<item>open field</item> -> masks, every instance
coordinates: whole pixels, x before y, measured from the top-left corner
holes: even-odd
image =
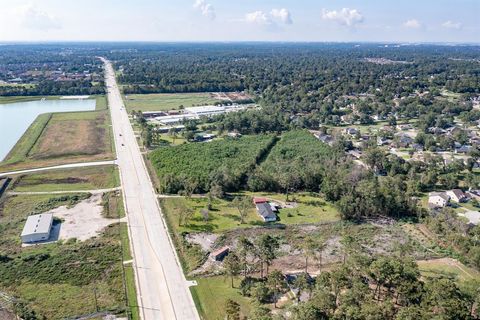
[[[125,314],[125,295],[122,266],[122,251],[120,231],[120,224],[115,223],[105,228],[99,236],[82,242],[72,240],[36,246],[21,247],[19,236],[26,218],[30,213],[43,212],[65,205],[71,207],[83,198],[75,195],[30,195],[28,196],[10,196],[1,200],[0,209],[0,249],[2,260],[0,267],[0,290],[16,296],[27,303],[40,317],[44,316],[48,319],[64,319],[95,312],[95,293],[99,311],[110,310],[115,314]]]
[[[180,109],[180,106],[187,107],[191,107],[197,105],[209,105],[223,101],[213,97],[210,93],[180,93],[178,94],[134,94],[125,96],[125,103],[126,107],[129,112],[133,110],[138,111],[164,111],[176,109]]]
[[[111,141],[112,136],[109,116],[106,110],[101,111],[79,112],[46,114],[39,116],[29,128],[0,165],[0,172],[19,170],[28,168],[50,166],[68,163],[114,159],[113,145]],[[97,100],[99,109],[106,108],[100,96]]]
[[[235,288],[231,288],[231,284],[230,279],[222,276],[215,276],[217,277],[200,278],[196,279],[198,286],[191,287],[192,295],[202,318],[210,320],[221,320],[225,319],[225,305],[227,300],[231,299],[240,304],[242,316],[246,316],[249,314],[251,306],[249,299],[241,295],[237,288],[241,282],[238,279],[234,281]]]
[[[90,167],[69,169],[55,170],[42,173],[38,173],[18,176],[14,181],[11,187],[11,191],[20,192],[51,192],[60,191],[83,190],[108,189],[120,186],[118,170],[115,166],[101,166],[97,167]]]
[[[326,201],[318,195],[305,193],[297,193],[289,195],[289,200],[295,202],[294,207],[280,209],[278,214],[279,220],[278,222],[286,225],[299,224],[309,224],[330,222],[339,221],[340,219],[340,215],[337,209],[330,203]],[[261,193],[263,192],[251,193],[247,192],[246,194],[253,197],[265,197],[270,200],[273,200],[282,204],[286,203],[286,195],[275,193]]]
[[[419,268],[422,275],[426,277],[446,277],[460,282],[467,282],[473,280],[480,280],[480,272],[474,269],[468,267],[464,265],[460,262],[451,258],[439,258],[441,259],[426,260],[418,261]]]
[[[209,212],[209,218],[206,222],[201,214],[201,210],[207,208],[208,203],[208,199],[204,198],[194,198],[190,199],[182,198],[170,198],[161,200],[163,211],[166,216],[173,231],[178,233],[187,232],[211,232],[218,233],[237,228],[244,228],[259,225],[263,225],[263,221],[258,216],[253,205],[249,211],[244,224],[240,224],[240,218],[238,210],[228,201],[214,199],[212,208]],[[187,209],[193,210],[194,213],[191,219],[186,223],[181,225],[179,224],[180,212]]]
[[[107,115],[102,112],[91,112],[89,113],[70,113],[54,114],[35,145],[30,152],[29,156],[34,159],[43,159],[73,156],[81,156],[83,155],[92,156],[110,152],[109,143],[105,138],[109,135],[106,127]]]

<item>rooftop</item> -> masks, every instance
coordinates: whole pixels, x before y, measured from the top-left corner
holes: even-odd
[[[40,233],[49,233],[53,220],[53,214],[43,213],[45,214],[33,215],[28,217],[22,232],[21,236]]]

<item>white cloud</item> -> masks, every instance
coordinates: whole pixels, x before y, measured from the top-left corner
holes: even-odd
[[[246,22],[250,23],[254,23],[262,25],[269,25],[273,23],[273,22],[267,14],[262,11],[254,11],[256,12],[247,13],[245,17]]]
[[[278,24],[283,24],[287,25],[294,24],[290,13],[287,9],[283,8],[281,9],[272,9],[270,13],[266,13],[262,11],[256,11],[249,13],[245,14],[245,20],[246,22],[260,25],[278,27]]]
[[[292,20],[290,12],[285,8],[281,8],[283,9],[272,9],[271,13],[270,14],[274,19],[278,19],[280,21],[285,24],[293,24],[293,20]]]
[[[196,0],[194,4],[194,8],[198,9],[200,11],[202,15],[212,20],[216,19],[216,15],[214,7],[209,3],[208,3],[204,0]]]
[[[324,9],[322,11],[322,19],[334,21],[342,25],[349,27],[353,27],[360,23],[364,21],[363,15],[356,9],[343,8],[339,11],[335,10],[331,11]]]
[[[403,23],[404,27],[414,29],[419,29],[423,27],[422,23],[415,19],[409,19],[411,20],[407,20],[404,24]]]
[[[38,8],[34,4],[31,3],[18,7],[13,10],[13,14],[18,17],[18,19],[23,27],[30,29],[40,30],[45,31],[55,29],[60,29],[62,26],[60,20],[55,16],[49,13]]]
[[[459,22],[454,22],[450,20],[449,20],[445,22],[441,25],[445,28],[452,29],[456,29],[458,30],[462,28],[462,24]]]

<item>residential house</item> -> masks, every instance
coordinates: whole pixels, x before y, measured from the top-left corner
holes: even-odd
[[[404,131],[413,129],[413,126],[410,124],[400,124],[395,127],[399,130],[403,130]]]
[[[429,207],[434,208],[441,208],[445,207],[449,204],[450,198],[451,197],[444,192],[433,192],[429,194],[428,203]]]
[[[269,201],[265,198],[259,197],[254,197],[253,200],[253,202],[255,205],[268,202]]]
[[[276,215],[273,211],[269,203],[267,202],[264,202],[256,204],[256,207],[258,215],[262,218],[264,222],[273,222],[277,220],[277,216]]]
[[[465,202],[469,199],[468,198],[467,196],[462,190],[458,189],[453,189],[446,192],[446,193],[450,198],[453,201],[458,203]]]
[[[354,136],[355,136],[359,134],[359,130],[355,129],[357,128],[352,128],[350,127],[345,129],[345,133],[353,137]]]
[[[461,145],[461,146],[457,148],[456,146],[455,150],[455,153],[458,153],[465,154],[469,152],[471,148],[471,146],[467,145]]]
[[[412,138],[406,134],[400,134],[396,135],[396,144],[398,147],[405,148],[407,147],[415,141]]]
[[[377,137],[377,146],[381,146],[389,144],[392,141],[389,139],[381,137]]]
[[[473,189],[466,191],[467,196],[472,199],[477,199],[475,200],[480,201],[480,190]]]

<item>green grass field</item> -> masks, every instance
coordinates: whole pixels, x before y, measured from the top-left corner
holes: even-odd
[[[470,268],[455,260],[450,258],[443,258],[441,259],[437,259],[425,261],[418,261],[419,268],[422,275],[426,277],[445,277],[450,278],[459,282],[459,283],[466,282],[473,280],[480,280],[480,272],[472,268]]]
[[[208,221],[204,221],[201,210],[207,208],[208,202],[208,198],[194,198],[188,199],[181,197],[173,198],[162,199],[161,202],[165,214],[175,232],[208,232],[221,233],[233,229],[264,225],[264,223],[258,215],[254,206],[252,205],[244,224],[240,224],[240,216],[237,208],[233,207],[230,201],[215,199],[213,202],[213,209],[209,211],[209,217]],[[290,196],[290,200],[295,199],[297,203],[296,208],[287,208],[279,210],[279,223],[288,225],[301,224],[309,224],[331,222],[335,222],[340,220],[340,215],[335,207],[320,197],[302,193],[298,193]],[[285,203],[286,196],[282,194],[266,193],[255,193],[248,192],[237,194],[242,195],[247,195],[251,197],[263,197]],[[184,225],[179,225],[180,211],[188,207],[194,211],[194,214],[189,222]]]
[[[293,208],[288,208],[280,209],[278,214],[279,220],[278,222],[286,225],[303,224],[309,224],[340,221],[340,215],[337,209],[333,205],[317,195],[311,195],[307,193],[297,193],[288,196],[290,201],[295,200],[297,206]],[[246,194],[253,197],[266,197],[267,199],[276,200],[282,203],[286,203],[286,195],[275,193],[247,193]]]
[[[186,107],[191,107],[195,105],[206,105],[213,104],[220,101],[211,97],[209,93],[181,93],[177,94],[138,94],[126,95],[124,101],[128,111],[136,110],[137,111],[163,111],[177,109],[181,106]]]
[[[120,186],[118,169],[114,166],[105,166],[78,168],[55,170],[42,173],[35,173],[19,176],[12,185],[11,191],[22,192],[44,192],[61,191],[84,190],[106,189],[113,188]]]
[[[220,233],[237,228],[244,228],[259,225],[263,225],[263,222],[256,213],[253,203],[244,224],[240,224],[240,218],[238,210],[232,206],[229,201],[217,199],[213,201],[213,208],[209,212],[209,219],[205,222],[201,214],[201,210],[206,208],[209,200],[205,198],[194,198],[190,199],[180,198],[161,199],[161,204],[165,214],[173,231],[178,233],[187,232],[209,232]],[[187,207],[193,209],[194,213],[193,217],[184,225],[179,226],[180,211]]]
[[[240,282],[238,279],[234,281],[235,288],[231,288],[231,284],[230,279],[222,276],[214,276],[216,277],[201,278],[195,279],[198,285],[191,288],[192,295],[202,319],[215,320],[221,320],[225,319],[225,305],[227,300],[230,299],[240,304],[242,316],[248,316],[251,308],[251,303],[249,299],[241,295],[238,288]]]

